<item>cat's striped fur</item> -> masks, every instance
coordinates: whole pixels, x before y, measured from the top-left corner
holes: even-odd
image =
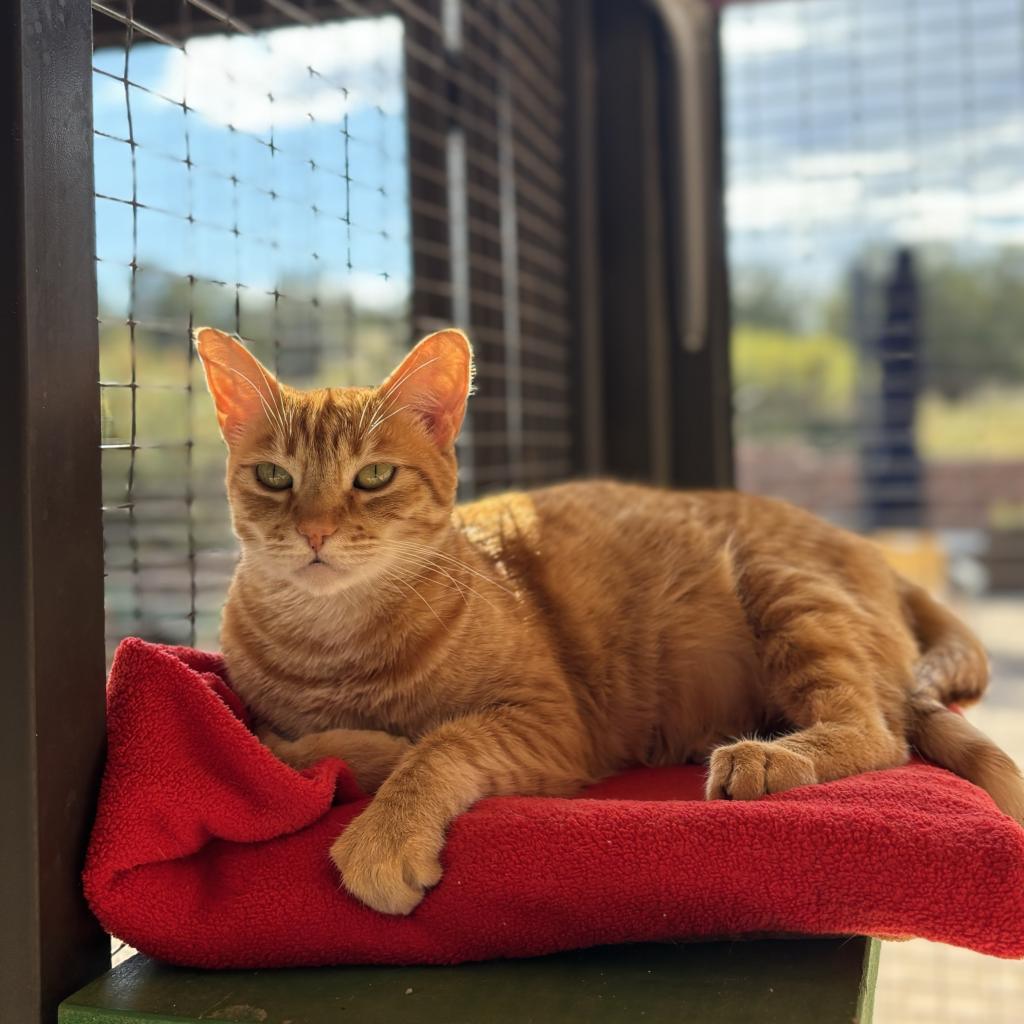
[[[1024,784],[1012,760],[944,703],[977,698],[987,685],[987,660],[977,640],[951,613],[891,571],[872,544],[783,503],[729,492],[678,493],[608,482],[576,483],[491,498],[455,508],[455,443],[470,386],[470,350],[464,335],[448,330],[424,339],[382,387],[298,392],[276,382],[235,339],[204,328],[197,340],[228,448],[228,491],[242,554],[223,617],[222,644],[234,685],[262,721],[267,744],[297,766],[331,753],[346,758],[375,799],[333,846],[332,855],[350,892],[379,911],[408,914],[440,876],[439,855],[450,820],[486,794],[563,794],[629,764],[709,759],[708,796],[743,799],[905,762],[912,746],[986,788],[1002,809],[1024,823]],[[367,463],[398,466],[391,483],[377,491],[359,490],[352,481]],[[294,481],[289,490],[269,491],[258,482],[253,466],[266,461],[283,467]]]

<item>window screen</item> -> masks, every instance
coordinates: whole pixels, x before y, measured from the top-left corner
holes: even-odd
[[[570,471],[569,308],[561,5],[449,0],[360,3],[353,0],[95,0],[94,114],[108,650],[127,635],[215,647],[219,613],[236,558],[223,489],[224,452],[190,339],[190,328],[207,323],[240,333],[285,382],[298,386],[368,384],[381,380],[417,336],[453,323],[468,330],[477,350],[477,389],[460,446],[462,496],[561,479]]]
[[[409,344],[410,242],[402,19],[392,14],[318,22],[294,4],[267,1],[243,15],[207,2],[116,4],[111,0],[95,9],[94,100],[96,207],[103,427],[104,526],[108,644],[129,633],[170,642],[215,646],[220,608],[236,557],[223,486],[224,450],[190,339],[190,328],[207,323],[240,333],[285,382],[300,386],[380,381]]]

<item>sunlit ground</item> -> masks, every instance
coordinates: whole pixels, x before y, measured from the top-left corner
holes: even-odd
[[[1002,960],[943,945],[917,940],[904,943],[885,943],[882,949],[875,1012],[875,1024],[964,1024],[977,1021],[986,1024],[1016,1024],[1024,1019],[1024,962]],[[983,704],[969,713],[971,718],[1020,762],[1024,760],[1024,595],[1011,598],[976,599],[960,607],[960,612],[982,636],[993,658],[994,682]]]

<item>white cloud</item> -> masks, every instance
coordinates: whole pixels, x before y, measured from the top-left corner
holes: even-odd
[[[729,60],[740,59],[745,57],[784,53],[799,50],[805,47],[810,40],[807,30],[795,14],[785,15],[775,11],[772,18],[761,17],[757,11],[741,11],[727,10],[722,29],[723,50]]]
[[[771,167],[770,175],[759,175],[753,165],[742,166],[732,178],[727,194],[729,227],[735,233],[766,231],[790,232],[849,224],[850,228],[909,242],[1019,242],[1024,240],[1024,186],[1017,168],[1021,134],[1021,115],[1017,113],[962,134],[955,149],[945,135],[920,139],[913,148],[900,145],[860,151],[846,147],[809,153],[793,151]],[[970,165],[965,167],[963,153],[970,153]]]
[[[776,229],[789,231],[798,230],[801,223],[819,225],[849,220],[858,214],[864,193],[863,180],[854,176],[819,181],[807,181],[794,177],[777,177],[731,185],[727,192],[728,223],[731,231],[752,231]]]
[[[402,107],[402,23],[396,16],[270,30],[256,35],[206,36],[190,40],[185,53],[168,58],[157,92],[175,99],[185,99],[198,114],[216,124],[231,125],[243,131],[264,134],[275,128],[295,127],[311,121],[337,123],[357,109],[378,105],[391,114]]]
[[[392,275],[387,278],[380,274],[358,271],[354,271],[343,274],[326,275],[321,278],[317,289],[322,297],[339,298],[348,295],[357,306],[369,309],[388,310],[407,302],[410,294],[410,283],[405,276]]]
[[[797,51],[809,51],[811,47],[819,54],[826,50],[830,53],[852,49],[855,43],[850,31],[852,11],[861,0],[846,0],[833,6],[831,12],[822,13],[823,0],[815,0],[815,10],[805,10],[806,0],[795,0],[785,4],[734,4],[725,6],[722,19],[722,49],[727,64],[741,63],[748,59],[788,55]]]
[[[909,243],[974,243],[1003,244],[1024,242],[1024,182],[976,192],[955,188],[924,188],[888,194],[873,193],[870,178],[851,176],[805,181],[794,177],[778,177],[736,184],[727,190],[728,223],[733,234],[773,231],[782,235],[799,233],[803,224],[811,231],[845,225],[880,238],[896,238]]]
[[[874,201],[867,208],[866,212],[870,220],[887,227],[891,234],[909,242],[922,243],[978,243],[1001,244],[1024,241],[1024,184],[975,194],[951,188],[923,189],[912,194]]]
[[[365,271],[333,271],[302,280],[288,288],[291,299],[302,301],[316,296],[320,301],[338,301],[347,298],[358,308],[377,311],[391,311],[409,301],[411,288],[407,275],[392,274],[385,278],[382,274]],[[274,303],[271,294],[276,282],[268,278],[264,280],[251,280],[247,283],[250,290],[250,304],[255,307],[261,304],[269,308]]]
[[[855,175],[876,175],[912,172],[913,166],[912,155],[906,148],[895,148],[860,151],[854,150],[831,150],[794,156],[788,163],[793,173],[803,178],[834,178]]]

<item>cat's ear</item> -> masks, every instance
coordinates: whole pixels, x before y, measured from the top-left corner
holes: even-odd
[[[238,442],[251,424],[260,419],[274,420],[280,409],[280,386],[273,376],[245,347],[238,339],[213,328],[200,326],[192,334],[203,366],[208,387],[215,405],[220,429],[226,443],[230,446]]]
[[[467,336],[457,329],[446,329],[432,334],[421,340],[381,386],[381,392],[396,397],[395,407],[405,406],[413,410],[422,418],[436,444],[443,449],[450,447],[461,429],[473,376],[472,350]]]

